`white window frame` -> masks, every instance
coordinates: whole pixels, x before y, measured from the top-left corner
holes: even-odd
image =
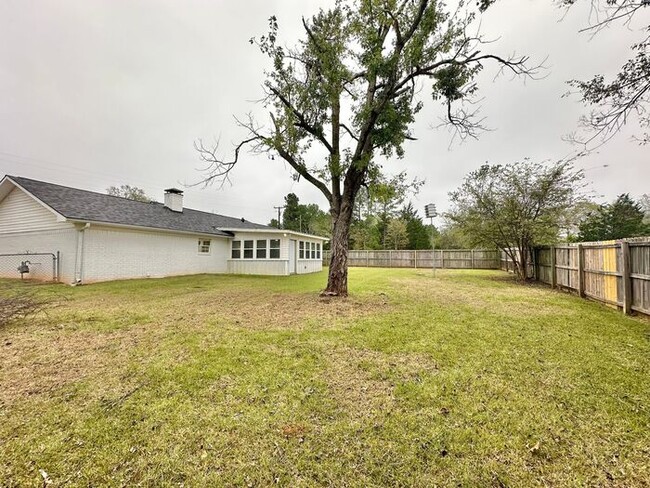
[[[198,253],[201,255],[210,255],[211,253],[211,240],[209,239],[199,239],[198,242]]]
[[[242,259],[249,260],[250,260],[254,259],[255,255],[255,240],[253,239],[245,239],[247,240],[243,240],[242,253]],[[246,257],[246,253],[248,250],[250,253],[250,257]],[[251,247],[246,247],[246,243],[250,243]]]
[[[305,253],[305,242],[303,241],[299,241],[299,259],[304,259]]]
[[[281,257],[281,239],[269,239],[269,259],[280,259]],[[277,256],[273,257],[274,251],[277,251]],[[274,247],[272,243],[277,242],[277,247]]]
[[[255,248],[254,259],[267,259],[268,251],[268,240],[264,239],[256,239],[255,242]],[[259,248],[259,243],[264,243],[264,247]],[[259,255],[262,250],[263,252],[263,257]]]
[[[241,259],[242,253],[242,241],[240,240],[233,240],[231,243],[231,259]],[[234,254],[235,252],[239,253],[239,257],[235,257]],[[239,245],[237,246],[239,247],[235,247],[235,244]]]

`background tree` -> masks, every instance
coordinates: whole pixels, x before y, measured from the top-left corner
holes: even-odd
[[[118,187],[114,186],[110,186],[106,191],[108,195],[116,196],[147,203],[152,201],[152,199],[146,195],[146,193],[141,189],[137,187],[124,184]]]
[[[434,239],[436,248],[441,249],[467,249],[473,247],[472,241],[465,234],[460,226],[451,222],[446,222],[446,224],[439,230],[434,231],[435,238]],[[490,243],[490,247],[492,247],[493,243]]]
[[[583,177],[582,171],[576,171],[569,162],[561,162],[541,164],[527,160],[518,163],[503,165],[485,165],[468,175],[459,189],[449,194],[453,209],[445,216],[460,228],[475,246],[493,246],[504,251],[513,261],[517,275],[521,279],[525,279],[530,249],[536,245],[555,242],[558,238],[561,225],[568,211],[581,199],[580,182]]]
[[[432,236],[430,227],[423,224],[422,220],[410,201],[400,212],[400,217],[406,224],[408,239],[407,248],[413,250],[430,249],[432,245],[431,236]]]
[[[620,194],[613,203],[601,206],[587,216],[579,226],[579,241],[595,241],[610,240],[650,235],[650,227],[644,222],[645,214],[640,203],[635,201],[627,194]]]
[[[393,218],[388,223],[386,231],[386,243],[389,249],[399,250],[400,249],[405,249],[409,243],[407,225],[405,221],[400,218]]]
[[[318,207],[316,204],[301,204],[298,197],[294,193],[290,193],[285,196],[285,204],[282,216],[282,228],[284,229],[324,236],[329,236],[330,232],[331,223],[329,215]]]
[[[301,219],[302,217],[300,209],[299,198],[294,193],[290,193],[285,196],[284,200],[285,204],[283,209],[282,220],[282,228],[289,230],[300,231]]]
[[[258,39],[251,39],[272,62],[272,69],[266,73],[264,104],[269,113],[268,123],[262,124],[251,116],[240,124],[249,134],[236,146],[233,159],[224,159],[217,154],[218,147],[207,147],[199,140],[197,149],[208,166],[206,182],[226,178],[238,161],[241,148],[248,147],[258,153],[269,153],[284,160],[296,174],[318,188],[328,200],[332,219],[331,258],[326,295],[347,295],[347,256],[355,199],[361,188],[369,183],[381,169],[377,159],[404,156],[403,142],[412,138],[410,127],[423,106],[420,94],[429,92],[435,101],[442,102],[447,122],[453,126],[461,137],[476,137],[481,127],[464,103],[476,96],[477,87],[473,80],[486,62],[495,62],[500,69],[524,76],[534,73],[527,65],[527,57],[505,57],[483,52],[484,40],[475,30],[475,14],[462,5],[459,11],[451,12],[438,0],[358,0],[349,2],[339,1],[330,10],[321,10],[309,20],[303,19],[305,37],[295,48],[279,44],[277,18],[271,17],[269,34]]]
[[[406,172],[402,172],[392,178],[380,177],[368,185],[368,193],[370,201],[369,211],[374,211],[377,218],[377,226],[383,249],[392,248],[391,244],[387,242],[387,231],[389,223],[400,214],[399,207],[403,203],[409,194],[416,195],[423,183],[423,182],[416,179],[411,181],[407,180]]]

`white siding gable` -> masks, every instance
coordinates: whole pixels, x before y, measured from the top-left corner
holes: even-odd
[[[72,224],[57,221],[57,217],[53,212],[48,210],[34,199],[19,188],[14,188],[0,203],[0,233],[5,234],[23,232],[51,230],[67,228],[73,228]]]

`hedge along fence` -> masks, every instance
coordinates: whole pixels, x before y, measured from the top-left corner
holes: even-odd
[[[619,307],[627,314],[635,311],[650,315],[650,237],[624,240],[570,244],[535,248],[528,276],[553,287],[576,292],[579,296],[593,299],[610,305]],[[509,260],[502,253],[502,269],[508,269]]]
[[[500,269],[499,251],[493,250],[476,249],[474,250],[353,250],[348,251],[348,265],[354,267],[377,267],[400,268],[429,268],[433,267],[443,269]],[[323,251],[323,264],[328,265],[330,261],[331,251]]]

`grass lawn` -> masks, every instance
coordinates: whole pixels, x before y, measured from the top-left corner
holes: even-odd
[[[650,486],[650,320],[627,317],[606,307],[541,287],[516,285],[508,274],[495,271],[439,271],[435,279],[425,270],[350,269],[351,298],[343,301],[318,298],[326,274],[285,277],[203,276],[107,283],[73,288],[60,285],[23,285],[61,300],[47,315],[0,327],[0,486],[44,486],[43,469],[53,486],[393,486]]]

